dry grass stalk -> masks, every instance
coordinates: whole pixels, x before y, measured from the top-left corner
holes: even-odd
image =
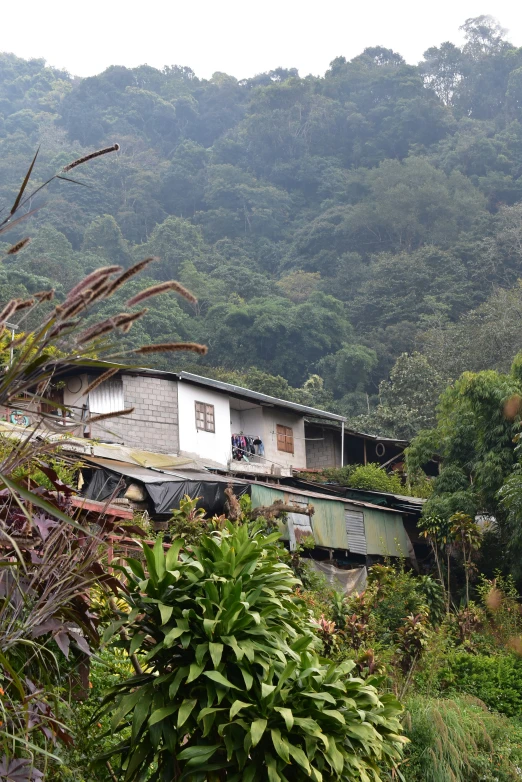
[[[78,294],[87,287],[91,287],[93,283],[101,279],[105,280],[110,274],[118,272],[122,270],[122,267],[118,265],[112,265],[110,266],[102,267],[93,271],[75,286],[69,293],[67,297],[67,301],[71,301]]]
[[[17,243],[9,248],[6,255],[14,255],[21,251],[31,241],[30,237],[26,237]]]
[[[118,143],[116,143],[110,147],[99,150],[77,159],[63,168],[63,172],[65,173],[80,165],[85,163],[98,157],[108,154],[112,152],[119,151],[120,147]]]
[[[120,371],[118,367],[110,369],[103,373],[90,384],[85,391],[84,394],[86,396],[96,389],[96,388],[116,374]]]
[[[133,407],[122,410],[113,412],[105,413],[93,416],[87,419],[85,423],[88,424],[94,423],[99,421],[117,417],[129,415],[133,413],[136,408]]]
[[[177,293],[193,304],[197,304],[197,298],[181,284],[176,281],[169,281],[152,286],[137,294],[127,301],[127,306],[131,307],[151,297],[165,292],[172,291]]]
[[[107,293],[107,298],[131,278],[140,272],[152,262],[158,260],[155,256],[151,256],[136,263],[116,278],[109,287]]]
[[[143,346],[135,350],[136,353],[143,354],[162,352],[188,351],[203,355],[207,354],[207,347],[197,343],[190,343],[163,343],[152,345]]]

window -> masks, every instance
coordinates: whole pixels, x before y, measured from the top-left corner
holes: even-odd
[[[277,431],[277,449],[284,452],[294,454],[294,445],[293,432],[292,428],[280,425],[277,425],[276,429]]]
[[[215,432],[215,425],[214,406],[206,403],[195,401],[196,429],[211,432]]]

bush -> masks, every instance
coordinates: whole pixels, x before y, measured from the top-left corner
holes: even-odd
[[[522,659],[513,654],[483,655],[476,655],[463,652],[453,652],[448,655],[445,665],[439,673],[439,679],[441,686],[455,692],[463,692],[481,699],[489,708],[510,716],[522,716]]]
[[[92,760],[94,747],[96,752],[106,751],[120,740],[120,736],[114,736],[110,731],[110,718],[95,719],[95,713],[99,710],[104,694],[108,687],[115,686],[132,674],[132,666],[126,654],[119,650],[106,650],[91,660],[90,671],[90,692],[88,700],[71,703],[68,713],[64,714],[74,742],[68,746],[60,745],[55,752],[61,761],[61,765],[54,765],[48,769],[46,779],[50,782],[101,782],[112,782],[111,774],[105,765],[98,768],[95,776],[89,771],[89,765]]]
[[[143,779],[153,765],[150,780],[177,779],[198,782],[221,780],[252,782],[286,780],[378,780],[377,767],[392,769],[398,762],[403,739],[398,735],[401,707],[392,695],[377,695],[381,680],[370,676],[365,682],[350,675],[354,662],[333,664],[317,656],[314,630],[303,605],[292,592],[299,583],[288,566],[281,561],[277,533],[265,537],[259,529],[227,524],[224,529],[203,536],[198,547],[179,556],[183,540],[176,540],[165,555],[161,541],[157,541],[153,551],[144,545],[148,576],[138,561],[129,559],[126,574],[128,592],[121,592],[131,608],[130,617],[122,616],[131,640],[123,642],[129,653],[141,650],[147,662],[146,674],[123,681],[108,694],[106,712],[112,714],[112,731],[131,729],[131,738],[107,753],[108,758],[118,755],[127,781]]]
[[[414,695],[408,702],[404,723],[407,734],[411,741],[406,750],[406,760],[401,769],[407,782],[509,782],[522,778],[522,727],[500,715],[490,713],[481,702],[469,697],[458,697],[454,699],[429,699]]]

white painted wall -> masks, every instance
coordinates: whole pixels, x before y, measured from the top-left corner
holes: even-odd
[[[277,410],[267,407],[262,407],[264,424],[264,433],[262,437],[265,447],[265,456],[268,464],[273,462],[284,467],[293,467],[297,469],[306,469],[306,456],[304,426],[304,418],[296,414]],[[277,439],[276,428],[277,424],[292,428],[294,439],[294,455],[277,450]]]
[[[184,454],[190,454],[210,460],[226,466],[231,456],[231,413],[228,396],[210,389],[200,387],[181,381],[178,386],[179,434],[180,452]],[[215,421],[215,432],[212,433],[196,429],[195,406],[196,401],[214,405]]]

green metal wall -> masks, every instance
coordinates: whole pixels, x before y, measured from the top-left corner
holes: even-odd
[[[354,506],[347,502],[346,506],[364,512],[364,521],[367,544],[367,553],[371,555],[408,557],[408,544],[401,514],[359,506]],[[324,500],[309,496],[303,491],[300,496],[306,497],[309,503],[314,506],[315,512],[312,519],[315,540],[318,546],[335,549],[348,549],[345,519],[345,503],[333,500]],[[262,484],[253,483],[251,487],[252,507],[272,505],[277,499],[290,504],[295,495]],[[288,538],[287,525],[280,522],[279,526],[284,540]]]
[[[371,508],[364,508],[365,531],[367,543],[367,554],[372,555],[409,557],[407,538],[403,523],[401,514],[378,510]]]
[[[315,512],[312,519],[312,524],[317,545],[330,548],[347,549],[347,540],[344,516],[344,503],[339,501],[323,500],[314,497],[310,497],[303,491],[300,496],[306,497],[308,503],[314,506]],[[285,493],[284,489],[280,490],[254,483],[251,487],[252,506],[255,507],[271,505],[275,500],[281,500],[286,503],[291,503],[295,498],[295,494]],[[280,523],[280,529],[285,540],[289,537],[286,524]]]

